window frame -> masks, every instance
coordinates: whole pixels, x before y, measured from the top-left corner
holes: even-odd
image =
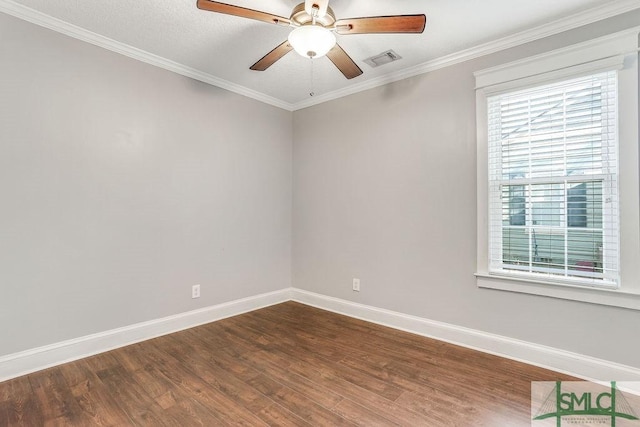
[[[631,29],[521,60],[476,72],[477,162],[477,267],[475,275],[478,287],[531,294],[622,307],[640,310],[640,220],[640,194],[638,134],[638,37],[640,26]],[[543,85],[609,70],[618,70],[618,115],[620,216],[619,283],[617,289],[590,285],[580,281],[572,281],[525,277],[520,277],[516,274],[498,274],[489,271],[489,204],[487,99],[495,95]]]

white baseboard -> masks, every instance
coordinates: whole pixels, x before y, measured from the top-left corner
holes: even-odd
[[[291,292],[292,300],[308,305],[378,324],[428,337],[548,369],[593,381],[640,381],[640,369],[571,352],[458,326],[352,302],[293,288]]]
[[[54,366],[153,338],[233,316],[290,300],[290,287],[282,290],[263,294],[158,319],[111,330],[36,348],[0,357],[0,382],[23,375]]]
[[[0,382],[40,370],[164,335],[240,314],[291,300],[322,309],[477,350],[553,370],[588,380],[609,381],[640,381],[640,369],[558,349],[458,326],[335,298],[293,288],[282,290],[250,297],[180,314],[128,326],[0,357]]]

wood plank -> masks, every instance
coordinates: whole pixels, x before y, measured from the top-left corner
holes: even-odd
[[[313,365],[302,362],[290,366],[289,370],[293,373],[303,376],[313,382],[331,389],[336,393],[359,403],[373,412],[378,411],[384,413],[386,417],[395,422],[402,425],[420,425],[424,422],[424,418],[416,413],[398,404],[394,401],[384,398],[378,394],[362,388],[333,374],[319,370]]]
[[[17,426],[32,426],[44,424],[44,417],[41,409],[37,404],[30,382],[29,376],[23,376],[0,384],[0,396],[2,400],[0,403],[0,413],[3,417],[0,421],[0,425]]]
[[[332,410],[349,421],[356,425],[364,427],[401,425],[391,421],[391,419],[385,416],[378,411],[373,410],[362,405],[356,403],[348,399],[344,399]]]
[[[174,395],[175,405],[171,405],[166,412],[178,414],[187,413],[192,421],[205,425],[209,419],[216,419],[218,423],[226,425],[249,426],[267,425],[256,417],[246,411],[235,401],[227,397],[214,388],[210,387],[198,376],[156,346],[156,342],[149,341],[143,344],[126,347],[115,356],[121,359],[128,359],[126,363],[134,369],[133,375],[154,399],[170,390]]]
[[[159,406],[150,398],[145,389],[138,384],[130,375],[128,371],[121,366],[118,365],[104,369],[105,365],[95,358],[90,358],[87,362],[91,369],[97,372],[96,374],[111,396],[118,401],[120,406],[131,420],[133,424],[142,425],[172,425],[179,426],[178,420],[171,417]]]
[[[82,410],[85,416],[90,421],[86,424],[96,426],[125,425],[132,424],[131,420],[110,393],[91,368],[87,365],[86,360],[81,360],[75,362],[62,365],[53,369],[59,369],[62,375],[67,383],[74,398]]]
[[[237,325],[230,325],[229,329],[233,331],[235,327],[236,333],[251,337],[261,336],[272,344],[263,347],[268,351],[278,350],[288,355],[292,360],[305,361],[333,372],[342,378],[368,390],[373,391],[389,399],[394,400],[402,393],[401,389],[385,381],[347,366],[341,365],[333,361],[340,360],[345,356],[345,353],[339,351],[331,350],[322,351],[322,345],[315,345],[318,343],[308,343],[301,339],[296,339],[293,345],[281,344],[276,336],[265,337],[252,330],[251,326],[253,322],[245,318],[245,327],[241,327]]]
[[[343,400],[343,397],[333,391],[329,388],[309,380],[286,369],[279,367],[272,354],[264,351],[243,354],[243,359],[262,370],[266,375],[281,384],[295,391],[304,395],[309,399],[317,403],[326,408],[330,409],[334,407]]]
[[[184,366],[188,366],[191,371],[195,373],[209,386],[217,390],[228,398],[239,404],[252,413],[256,414],[265,408],[273,404],[272,400],[268,398],[261,393],[250,387],[240,378],[233,374],[233,369],[227,369],[210,360],[207,356],[209,354],[207,348],[199,345],[197,342],[176,341],[171,347],[168,342],[164,348],[167,353],[173,356],[178,362]],[[255,375],[251,375],[248,379],[254,378],[260,374],[256,370]]]
[[[271,398],[282,406],[314,426],[355,426],[351,422],[316,403],[308,399],[303,395],[287,387],[280,384],[267,376],[263,374],[249,382],[255,388]]]
[[[29,380],[33,391],[33,397],[36,399],[45,423],[49,425],[64,425],[67,421],[76,424],[88,424],[91,420],[86,417],[82,409],[76,400],[60,369],[48,369],[43,371],[37,372],[29,376]]]
[[[259,411],[257,415],[270,426],[275,427],[311,427],[312,425],[308,423],[301,418],[279,405],[280,404],[273,403],[273,404]]]

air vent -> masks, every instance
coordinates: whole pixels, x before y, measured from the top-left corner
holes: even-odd
[[[366,59],[363,61],[373,68],[386,64],[402,59],[403,58],[392,50],[389,50],[384,52]]]

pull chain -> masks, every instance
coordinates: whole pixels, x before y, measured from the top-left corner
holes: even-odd
[[[310,68],[310,89],[309,96],[313,97],[315,95],[314,90],[314,62],[313,58],[310,58],[311,65]]]

